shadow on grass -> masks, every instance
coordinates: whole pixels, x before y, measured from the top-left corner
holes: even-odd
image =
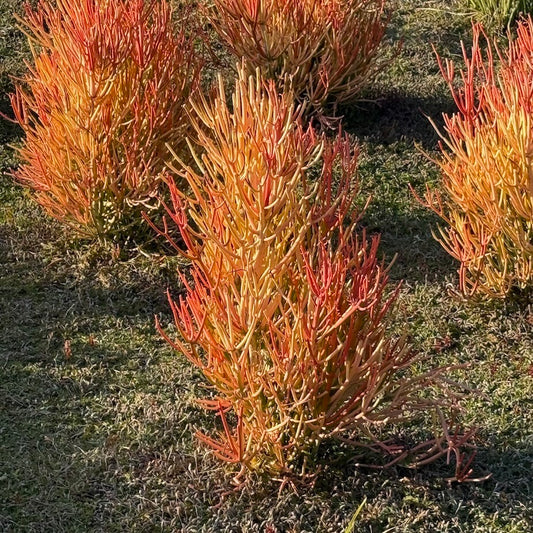
[[[0,291],[0,313],[5,331],[0,341],[0,352],[12,353],[19,357],[25,354],[29,357],[39,359],[56,350],[61,339],[68,340],[68,336],[89,335],[108,324],[112,327],[134,328],[136,324],[147,323],[153,329],[153,314],[169,314],[169,308],[165,292],[171,277],[150,278],[148,274],[144,277],[142,271],[133,269],[114,278],[112,264],[108,268],[109,272],[103,281],[99,276],[99,270],[89,271],[85,278],[75,273],[76,265],[63,264],[61,259],[44,261],[39,247],[40,241],[30,243],[29,249],[21,250],[22,233],[7,226],[0,227],[0,267],[2,271]],[[44,238],[39,228],[35,228],[34,239]],[[25,232],[24,241],[30,238]],[[118,271],[122,265],[114,265]]]
[[[533,449],[528,447],[509,451],[499,451],[494,448],[480,448],[473,466],[484,473],[491,472],[491,477],[485,481],[475,482],[446,482],[445,466],[443,461],[413,472],[403,471],[399,484],[394,482],[390,484],[396,488],[395,494],[382,514],[362,521],[362,531],[427,531],[434,530],[436,521],[442,523],[443,527],[442,531],[464,531],[465,524],[469,524],[468,529],[475,523],[479,531],[530,531],[533,524],[533,520],[531,472],[533,467]],[[400,509],[412,518],[403,528],[389,529],[394,524],[393,517]],[[429,522],[426,530],[424,523]]]
[[[323,451],[322,470],[310,486],[296,484],[294,490],[288,488],[278,493],[279,483],[262,481],[248,486],[222,503],[210,516],[209,526],[200,531],[234,531],[230,526],[241,523],[253,524],[251,531],[323,531],[326,523],[331,530],[344,531],[347,523],[361,503],[367,500],[353,530],[358,532],[388,531],[396,533],[430,531],[464,531],[476,525],[480,531],[492,531],[496,523],[501,527],[500,531],[528,531],[524,525],[533,518],[530,505],[531,489],[527,475],[532,463],[531,450],[526,448],[511,453],[479,450],[478,462],[491,461],[493,477],[486,481],[475,483],[450,483],[445,480],[453,474],[453,467],[443,459],[416,470],[398,466],[382,470],[375,470],[354,466],[348,453],[345,457],[336,455],[336,446],[327,447]],[[184,528],[191,532],[197,530]]]
[[[456,110],[451,97],[420,97],[403,94],[399,91],[392,91],[383,95],[378,96],[375,101],[362,102],[349,107],[339,109],[339,115],[344,116],[345,130],[370,143],[388,145],[398,142],[404,142],[415,143],[424,150],[430,151],[436,149],[439,137],[429,119],[430,117],[440,129],[443,125],[442,117],[443,113],[451,114]]]
[[[0,530],[5,531],[135,531],[134,525],[143,515],[143,493],[152,480],[134,476],[145,464],[158,456],[165,457],[164,470],[167,474],[172,469],[177,479],[181,479],[193,460],[188,456],[186,440],[193,440],[196,413],[190,408],[184,413],[184,382],[166,383],[158,370],[158,361],[143,361],[143,357],[135,348],[116,354],[94,346],[92,356],[77,349],[70,362],[48,361],[44,358],[31,364],[13,361],[4,364],[0,384],[0,429],[3,434],[0,451]],[[131,520],[128,528],[120,527],[120,521]],[[170,456],[169,450],[180,450]],[[185,438],[178,435],[187,432]]]
[[[350,458],[350,448],[343,447],[345,454],[340,453],[335,462],[337,445],[332,445],[333,455],[323,450],[322,472],[313,487],[316,495],[320,493],[332,512],[335,507],[355,509],[366,497],[368,504],[357,523],[356,531],[435,531],[435,523],[462,525],[471,523],[475,514],[482,531],[484,524],[500,525],[502,531],[510,531],[515,529],[505,529],[514,521],[519,523],[533,525],[533,509],[530,504],[533,494],[531,475],[533,464],[533,448],[526,447],[503,451],[496,437],[492,448],[480,447],[472,465],[473,470],[472,477],[491,475],[487,480],[460,483],[447,481],[454,473],[454,464],[447,464],[445,457],[416,470],[398,465],[385,469],[373,469],[354,466],[354,460]],[[395,523],[400,513],[407,519],[405,524]],[[427,529],[423,526],[427,519]],[[373,512],[367,507],[374,507]]]
[[[369,235],[376,233],[381,234],[380,251],[388,262],[396,258],[390,273],[391,279],[395,281],[403,280],[411,284],[440,281],[455,274],[458,266],[454,260],[433,237],[432,230],[436,230],[439,221],[432,213],[419,210],[411,213],[397,212],[393,209],[388,209],[386,205],[376,205],[370,207],[363,220],[366,230]]]
[[[0,99],[0,145],[4,145],[13,143],[19,139],[22,134],[22,130],[19,125],[11,120],[13,117],[13,111],[9,99],[7,95],[3,95]]]
[[[0,531],[47,531],[134,530],[113,525],[114,508],[122,498],[130,508],[120,510],[134,517],[138,486],[130,490],[131,485],[123,476],[136,464],[145,461],[146,450],[154,444],[160,452],[179,441],[172,432],[182,431],[197,414],[195,410],[182,411],[187,396],[195,385],[190,369],[175,356],[156,332],[153,318],[156,313],[171,321],[165,294],[167,279],[145,276],[133,267],[123,277],[100,279],[102,268],[89,272],[85,279],[74,272],[76,264],[68,265],[69,258],[43,258],[42,242],[55,237],[43,217],[35,216],[29,228],[19,228],[8,223],[0,227]],[[190,459],[183,454],[181,470],[187,469]],[[193,440],[194,431],[189,427],[184,440]]]

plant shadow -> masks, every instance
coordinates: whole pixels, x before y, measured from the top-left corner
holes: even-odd
[[[12,143],[19,139],[22,133],[22,130],[18,124],[13,121],[13,113],[9,99],[5,96],[0,99],[0,145],[4,145]]]
[[[363,513],[359,521],[357,531],[424,531],[424,519],[427,515],[430,527],[438,521],[459,527],[461,523],[468,523],[476,506],[483,500],[483,514],[498,523],[502,529],[514,520],[533,525],[533,510],[530,505],[533,489],[530,476],[533,465],[533,449],[527,447],[519,449],[500,451],[496,442],[493,447],[479,447],[473,463],[472,481],[459,483],[447,479],[453,476],[453,467],[443,458],[418,469],[413,469],[397,466],[382,470],[371,470],[363,467],[354,468],[349,474],[345,466],[341,469],[332,469],[318,481],[315,490],[328,494],[338,493],[340,487],[353,486],[353,509],[366,498],[368,502],[385,500],[389,509],[396,507],[406,510],[420,522],[415,527],[399,526],[396,530],[390,520],[396,513]],[[474,481],[478,474],[481,481]],[[344,497],[349,495],[345,488]]]
[[[440,137],[431,122],[432,119],[436,127],[442,130],[443,124],[443,114],[452,114],[455,110],[455,106],[451,97],[441,96],[428,97],[405,94],[399,90],[391,90],[379,96],[374,100],[362,102],[352,106],[339,109],[339,115],[343,116],[346,131],[367,143],[378,145],[390,145],[400,142],[414,143],[425,151],[435,151]]]
[[[430,212],[425,212],[420,209],[412,213],[395,212],[388,210],[386,206],[377,205],[368,209],[363,221],[367,234],[380,234],[380,250],[386,261],[394,261],[390,272],[391,280],[396,281],[404,280],[410,284],[433,282],[438,282],[455,275],[459,266],[436,240],[431,233],[438,228],[439,220]]]
[[[336,524],[339,531],[344,531],[347,523],[362,503],[362,510],[355,523],[355,531],[363,532],[382,531],[435,531],[436,523],[446,527],[454,522],[457,531],[462,531],[461,524],[470,524],[476,507],[483,501],[483,517],[489,524],[495,520],[503,527],[519,520],[532,522],[533,515],[530,505],[532,493],[529,475],[533,462],[532,450],[527,448],[501,453],[492,448],[479,448],[474,468],[484,476],[492,470],[492,476],[485,481],[460,483],[447,481],[453,474],[454,467],[443,458],[418,469],[409,468],[398,465],[383,469],[373,469],[356,466],[353,452],[343,446],[344,452],[339,452],[338,445],[323,445],[315,476],[307,480],[287,482],[280,490],[279,480],[260,479],[245,485],[241,491],[220,504],[212,516],[212,522],[221,530],[230,529],[242,516],[242,509],[249,509],[246,519],[252,518],[257,531],[289,532],[294,530],[321,531],[320,524]],[[402,523],[397,522],[399,514],[404,518]]]
[[[186,403],[197,382],[193,371],[168,346],[156,331],[153,318],[156,313],[166,327],[172,320],[165,292],[173,277],[169,274],[146,272],[134,265],[110,265],[110,271],[129,269],[126,274],[103,276],[102,264],[88,270],[85,276],[76,272],[76,264],[69,257],[49,258],[40,244],[58,237],[44,218],[34,217],[32,228],[19,228],[9,223],[0,225],[0,387],[0,492],[4,495],[0,508],[0,530],[5,531],[41,530],[42,524],[54,531],[111,530],[121,505],[132,505],[140,488],[123,478],[145,461],[149,453],[164,454],[166,446],[179,447],[176,430],[182,433],[183,451],[194,436],[194,430],[188,426],[203,414]],[[183,452],[173,456],[176,471],[188,469],[189,456]]]

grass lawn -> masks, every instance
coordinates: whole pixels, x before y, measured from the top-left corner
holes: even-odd
[[[447,287],[457,285],[456,265],[430,236],[437,219],[414,200],[407,184],[422,191],[426,183],[438,183],[437,168],[420,150],[436,155],[437,137],[425,115],[439,121],[442,111],[453,111],[453,103],[437,69],[430,43],[444,56],[459,59],[461,39],[469,40],[470,22],[460,5],[447,0],[391,0],[393,15],[386,43],[392,50],[402,38],[402,50],[368,95],[369,101],[342,110],[345,127],[361,145],[360,176],[364,194],[374,198],[363,222],[370,232],[382,232],[382,253],[389,259],[399,254],[390,274],[395,282],[404,279],[399,302],[391,318],[391,330],[407,329],[414,346],[435,364],[470,363],[467,371],[453,375],[477,390],[465,402],[464,423],[479,427],[474,475],[493,474],[486,482],[457,484],[445,481],[454,472],[444,459],[415,471],[398,465],[383,472],[357,467],[346,451],[327,444],[322,450],[323,464],[314,484],[279,490],[280,483],[252,476],[241,490],[233,490],[233,471],[220,463],[195,440],[194,430],[212,428],[212,417],[195,404],[195,398],[205,393],[200,374],[164,343],[153,326],[156,313],[164,325],[172,322],[164,291],[180,292],[175,273],[178,260],[141,256],[118,261],[114,250],[84,245],[73,246],[62,228],[33,204],[28,193],[12,183],[8,173],[17,163],[10,145],[19,142],[20,130],[0,119],[0,490],[0,532],[168,531],[199,532],[343,532],[360,503],[367,498],[354,532],[533,532],[533,304],[525,302],[469,304],[450,298]],[[20,0],[2,0],[0,7],[0,112],[9,113],[10,76],[21,72],[27,48],[10,15],[21,10]],[[403,427],[407,439],[422,428]]]

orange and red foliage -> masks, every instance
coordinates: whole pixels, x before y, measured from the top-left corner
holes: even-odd
[[[220,415],[224,429],[215,437],[199,434],[221,459],[272,473],[287,472],[297,467],[305,471],[307,459],[325,438],[343,437],[375,449],[393,451],[376,436],[385,425],[402,421],[448,400],[424,399],[421,392],[438,383],[441,369],[418,374],[410,372],[417,359],[403,339],[389,339],[383,320],[396,299],[397,291],[386,297],[387,269],[377,260],[378,238],[357,237],[353,206],[357,192],[355,180],[357,159],[347,138],[340,135],[332,142],[303,127],[291,95],[279,94],[275,84],[240,72],[229,111],[221,80],[212,103],[201,97],[195,104],[196,128],[201,155],[195,155],[199,171],[185,165],[180,172],[192,190],[188,196],[169,179],[172,203],[168,210],[181,232],[186,249],[181,251],[192,259],[192,282],[182,277],[186,293],[170,303],[181,337],[172,340],[159,328],[167,340],[201,370],[216,392],[216,398],[201,402]],[[441,455],[447,446],[456,450],[457,436],[433,440],[430,455]]]
[[[443,193],[427,190],[426,202],[447,224],[447,228],[440,228],[439,240],[447,251],[460,262],[460,289],[467,296],[476,294],[495,297],[504,297],[514,288],[525,289],[533,284],[533,22],[531,18],[520,22],[516,39],[511,41],[507,50],[503,52],[488,42],[484,54],[479,40],[483,33],[481,26],[475,25],[473,46],[470,56],[463,47],[466,68],[460,75],[459,85],[452,61],[439,62],[441,70],[450,87],[459,111],[451,116],[445,116],[444,157],[438,162],[443,174]]]
[[[32,47],[33,63],[11,97],[16,119],[25,132],[25,141],[19,153],[23,164],[15,174],[18,181],[33,190],[36,199],[49,214],[70,226],[78,235],[88,237],[112,237],[132,230],[130,226],[142,221],[141,210],[156,206],[167,150],[164,145],[171,139],[179,142],[189,125],[183,108],[198,78],[198,68],[191,44],[183,32],[177,35],[173,31],[170,8],[166,1],[84,0],[41,0],[35,10],[26,4],[25,18],[20,21]]]
[[[380,45],[386,28],[387,18],[384,14],[384,0],[214,0],[214,6],[211,12],[210,19],[220,38],[239,60],[244,59],[251,74],[258,67],[264,76],[286,87],[290,86],[298,100],[309,102],[308,111],[322,113],[329,104],[338,104],[354,100],[374,76],[380,67],[378,58]]]

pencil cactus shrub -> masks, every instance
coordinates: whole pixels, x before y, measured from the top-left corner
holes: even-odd
[[[503,28],[522,14],[528,14],[533,13],[533,1],[529,0],[467,0],[466,5],[473,10],[475,16],[478,21],[495,28]]]
[[[386,27],[388,18],[384,11],[385,0],[214,0],[210,16],[211,22],[220,39],[239,60],[244,59],[250,74],[258,67],[266,78],[274,80],[283,88],[290,87],[299,102],[306,101],[308,114],[323,114],[333,106],[355,100],[374,77],[384,63],[380,57],[380,46]]]
[[[355,231],[359,216],[352,211],[357,194],[356,170],[357,158],[347,138],[341,135],[331,142],[302,125],[291,94],[279,93],[273,81],[264,82],[260,75],[250,77],[241,69],[229,110],[221,80],[212,102],[201,97],[194,103],[198,143],[195,167],[183,165],[175,168],[191,186],[189,195],[168,178],[172,201],[167,210],[182,233],[183,253],[192,259],[191,277],[182,276],[185,291],[177,300],[169,299],[179,336],[172,338],[157,324],[165,339],[200,369],[215,392],[215,397],[200,402],[221,417],[221,431],[214,435],[198,434],[222,460],[273,475],[293,472],[305,473],[321,441],[338,436],[377,450],[392,452],[392,448],[375,436],[382,428],[447,403],[448,399],[425,399],[423,391],[439,382],[440,369],[417,374],[411,370],[418,360],[404,338],[390,339],[384,321],[399,291],[385,295],[389,270],[378,259],[378,237],[368,238]],[[435,458],[450,448],[458,450],[457,436],[432,440],[429,453]]]
[[[488,40],[484,51],[480,41],[483,29],[478,25],[474,27],[474,39],[471,53],[464,52],[466,65],[458,84],[453,62],[439,60],[442,72],[452,91],[458,110],[454,115],[444,115],[443,156],[438,162],[442,173],[442,192],[428,190],[425,200],[447,225],[439,229],[438,238],[446,250],[460,262],[459,274],[461,291],[466,296],[505,297],[514,289],[527,290],[533,285],[533,106],[533,67],[531,60],[533,53],[533,21],[529,19],[519,23],[517,38],[511,41],[506,51],[495,49],[500,61],[497,68],[492,46]]]
[[[167,154],[166,144],[171,137],[174,143],[185,136],[189,127],[184,108],[197,81],[199,68],[191,43],[183,32],[175,34],[171,18],[171,10],[166,1],[84,0],[73,2],[65,0],[41,0],[35,9],[27,3],[21,25],[28,37],[33,57],[27,73],[20,81],[11,99],[16,119],[24,131],[25,139],[19,151],[21,165],[14,178],[31,190],[37,202],[52,216],[63,222],[79,237],[122,239],[145,226],[140,211],[157,208],[162,183],[160,177]]]

